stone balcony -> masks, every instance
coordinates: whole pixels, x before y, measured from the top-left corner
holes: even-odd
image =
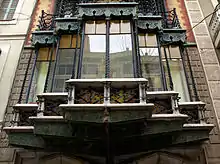
[[[114,156],[119,156],[123,154],[137,153],[143,151],[149,151],[164,148],[168,146],[183,145],[189,143],[200,143],[209,138],[209,133],[214,126],[211,124],[206,124],[204,115],[205,105],[203,102],[178,102],[178,92],[170,91],[147,92],[147,80],[142,78],[133,78],[113,79],[71,79],[65,82],[68,88],[68,93],[43,93],[38,96],[38,104],[18,104],[14,106],[15,113],[13,126],[4,128],[9,137],[9,143],[14,146],[36,149],[44,149],[56,151],[75,151],[85,155],[99,156],[104,157],[108,149],[114,150]],[[132,149],[126,149],[128,142]]]

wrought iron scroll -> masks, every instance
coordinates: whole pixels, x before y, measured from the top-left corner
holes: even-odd
[[[176,11],[175,7],[174,9],[166,12],[162,12],[161,14],[163,18],[163,23],[162,21],[163,27],[163,28],[167,28],[170,29],[174,28],[181,29],[181,27]]]
[[[37,26],[39,31],[46,31],[53,30],[54,26],[54,18],[56,17],[55,15],[46,13],[43,9],[40,18],[39,16],[40,20],[38,21],[39,23]]]

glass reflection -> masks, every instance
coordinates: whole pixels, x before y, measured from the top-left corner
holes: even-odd
[[[105,77],[105,63],[106,45],[106,36],[104,35],[85,35],[84,47],[83,60],[82,65],[81,78],[101,78]]]
[[[141,65],[142,73],[143,77],[147,79],[148,79],[149,87],[149,89],[153,91],[157,91],[162,90],[161,76],[160,63],[158,48],[140,48]]]
[[[110,35],[110,77],[115,77],[119,78],[124,77],[133,77],[133,73],[132,56],[132,46],[131,35],[127,34],[128,35]]]

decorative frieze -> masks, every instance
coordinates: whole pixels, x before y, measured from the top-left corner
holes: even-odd
[[[186,40],[186,30],[180,29],[163,29],[163,32],[161,32],[160,39],[161,42],[164,43],[168,43],[172,44],[179,43],[184,43]]]
[[[49,45],[47,46],[54,44],[52,43],[56,42],[56,38],[53,33],[53,31],[36,31],[32,33],[32,45],[34,45],[34,46],[38,45],[42,46],[42,45],[46,46]]]
[[[70,32],[77,31],[77,30],[79,27],[78,19],[74,17],[70,17],[72,18],[56,18],[55,20],[56,24],[55,28],[56,27],[55,31],[59,33],[62,32],[60,33]]]
[[[85,3],[79,4],[79,15],[80,17],[87,16],[103,16],[107,17],[114,16],[135,16],[137,12],[136,8],[138,3],[132,2],[128,3],[124,2],[119,2],[121,3]]]
[[[162,17],[160,16],[155,16],[151,15],[153,16],[138,16],[138,19],[137,24],[138,28],[148,30],[161,30],[162,28]]]

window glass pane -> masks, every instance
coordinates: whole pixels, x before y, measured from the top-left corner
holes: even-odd
[[[49,60],[49,48],[40,48],[38,54],[38,59],[36,60],[41,61],[45,61]]]
[[[110,76],[113,77],[119,77],[117,78],[126,77],[133,77],[133,73],[132,54],[132,48],[131,35],[127,34],[123,35],[110,35]]]
[[[106,32],[106,25],[105,21],[96,21],[96,34],[105,34]]]
[[[169,64],[172,78],[174,90],[175,91],[179,92],[179,96],[181,97],[180,102],[184,102],[189,101],[189,95],[187,86],[186,79],[183,66],[182,61],[183,60],[175,59],[169,59]]]
[[[54,84],[53,89],[54,92],[61,92],[65,91],[65,83],[66,79],[70,79],[72,74],[73,61],[74,59],[75,53],[75,49],[60,49],[59,51],[59,55],[57,61],[56,69],[55,73],[55,77],[54,82],[56,81],[56,84]]]
[[[131,33],[130,25],[130,21],[126,20],[122,20],[121,23],[121,33]]]
[[[3,0],[1,4],[1,8],[8,8],[8,6],[10,2],[10,0]]]
[[[60,40],[60,48],[70,48],[71,40],[72,36],[70,35],[62,35],[61,39]]]
[[[105,77],[105,64],[106,46],[106,36],[104,35],[85,35],[85,42],[84,47],[83,60],[82,64],[83,64],[81,75],[81,78],[101,78]]]
[[[120,24],[119,20],[114,20],[110,21],[110,33],[120,33]]]
[[[147,46],[157,46],[157,42],[156,35],[154,34],[146,34],[146,40]]]
[[[141,65],[142,73],[143,77],[147,79],[149,84],[149,89],[153,91],[157,91],[162,90],[161,75],[160,62],[158,48],[140,48]]]
[[[37,62],[35,69],[34,76],[31,86],[31,90],[30,90],[28,102],[35,102],[37,99],[37,95],[43,93],[46,77],[47,75],[49,62]]]
[[[181,59],[180,51],[179,46],[172,45],[169,47],[171,58]]]
[[[10,9],[7,16],[7,20],[11,20],[12,19],[14,15],[15,9]]]
[[[138,35],[139,41],[139,46],[144,47],[146,46],[145,39],[145,34],[140,34]]]
[[[95,34],[95,21],[87,21],[85,25],[85,34]]]
[[[0,9],[0,20],[3,20],[5,15],[6,9]]]
[[[78,43],[77,40],[77,35],[73,35],[72,40],[72,46],[70,47],[75,48],[76,48],[76,41],[77,43],[77,47],[80,48],[81,41],[81,37],[79,35],[78,38]]]
[[[12,8],[14,8],[15,9],[19,0],[13,0],[11,7]]]

